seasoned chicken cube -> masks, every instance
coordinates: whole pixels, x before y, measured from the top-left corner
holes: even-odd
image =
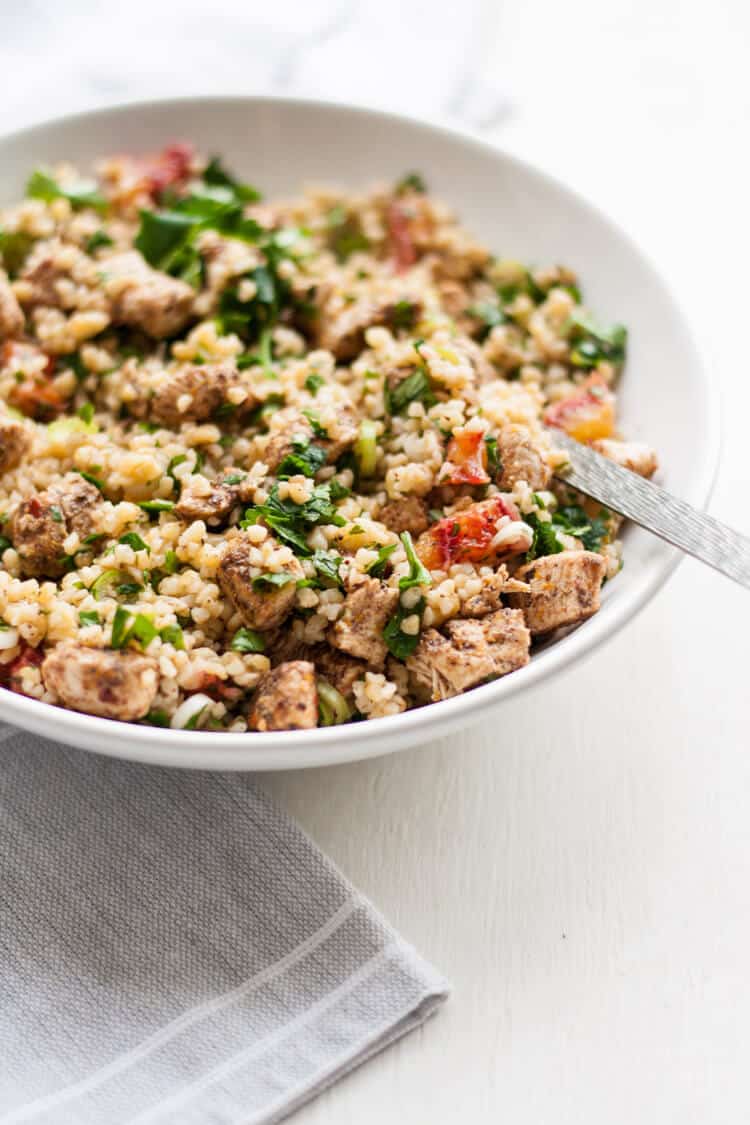
[[[31,436],[27,428],[20,422],[10,417],[0,416],[0,474],[7,472],[16,467],[31,446]]]
[[[114,321],[138,329],[157,339],[175,335],[185,326],[192,314],[195,292],[189,284],[151,268],[136,250],[104,258],[101,264],[105,277],[104,290],[112,302],[112,316]]]
[[[453,620],[445,626],[446,636],[434,629],[429,629],[423,633],[416,649],[406,662],[415,690],[433,701],[449,698],[483,682],[500,677],[525,665],[529,658],[530,634],[520,610],[502,609],[481,620]]]
[[[365,348],[365,332],[369,327],[387,325],[398,328],[400,318],[408,316],[410,325],[420,318],[422,311],[422,302],[405,294],[402,300],[374,300],[364,297],[345,307],[336,314],[326,313],[320,318],[321,326],[318,341],[320,347],[331,352],[340,360],[351,360]]]
[[[376,579],[369,578],[349,591],[345,599],[342,614],[329,632],[328,639],[332,646],[364,661],[372,667],[383,667],[388,651],[383,636],[383,630],[388,620],[395,611],[399,600],[399,590],[387,586]]]
[[[235,406],[229,397],[229,391],[242,385],[241,375],[232,363],[218,363],[187,367],[167,377],[165,381],[157,390],[150,404],[151,415],[154,420],[172,428],[177,428],[183,421],[207,421],[222,408],[233,410]],[[242,403],[243,411],[252,408],[256,400],[249,395]]]
[[[264,675],[259,682],[252,700],[247,722],[251,730],[267,731],[307,729],[316,727],[318,722],[318,700],[314,665],[308,661],[297,660],[281,664]]]
[[[60,247],[56,240],[38,242],[28,257],[20,273],[22,284],[18,290],[22,293],[21,300],[25,306],[32,308],[36,306],[53,307],[60,307],[62,302],[57,283],[68,276],[65,266],[60,263]],[[71,248],[68,254],[74,253]]]
[[[24,315],[16,297],[9,283],[7,274],[0,268],[0,342],[8,338],[21,335],[24,329]]]
[[[74,643],[66,642],[55,647],[46,655],[41,666],[41,675],[47,689],[58,697],[66,707],[90,714],[123,721],[134,721],[147,714],[155,697],[158,679],[156,661],[134,652],[88,648]]]
[[[207,493],[204,488],[204,477],[197,481],[191,478],[183,484],[180,498],[173,509],[174,515],[188,522],[202,520],[210,527],[217,527],[227,522],[233,509],[240,502],[239,485],[218,481],[214,482]]]
[[[643,477],[650,478],[658,467],[658,460],[656,452],[648,444],[637,442],[627,442],[610,439],[600,439],[592,442],[592,447],[601,454],[621,466]]]
[[[516,571],[515,578],[529,584],[530,591],[508,594],[509,603],[522,609],[532,635],[548,633],[558,628],[582,621],[596,613],[600,607],[600,590],[606,567],[605,561],[600,555],[587,551],[565,551],[540,558],[521,567]]]
[[[21,568],[24,574],[33,577],[58,577],[65,572],[64,541],[73,530],[83,537],[91,531],[93,510],[101,498],[99,491],[80,477],[74,477],[20,503],[9,521],[10,538],[21,559]]]
[[[363,679],[367,671],[367,665],[363,662],[326,646],[321,646],[313,651],[311,657],[314,661],[318,674],[340,693],[343,697],[350,700],[353,696],[353,686],[356,681]]]
[[[399,534],[407,530],[415,539],[430,526],[427,503],[422,499],[413,495],[406,495],[400,499],[386,503],[381,509],[377,517],[379,521],[392,531]]]
[[[525,481],[533,491],[541,491],[548,487],[552,474],[550,467],[541,452],[524,432],[510,427],[505,427],[499,433],[497,438],[500,467],[495,483],[502,491],[512,491],[520,480]]]
[[[220,586],[242,617],[248,627],[262,631],[272,630],[280,625],[291,611],[295,601],[297,580],[304,577],[304,569],[295,557],[285,567],[281,584],[272,575],[270,581],[251,560],[257,549],[246,536],[240,535],[231,539],[222,557],[218,571],[218,579]]]

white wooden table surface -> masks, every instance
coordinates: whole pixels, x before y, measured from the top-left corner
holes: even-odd
[[[447,1122],[579,1125],[728,1123],[747,1119],[750,1090],[750,748],[749,699],[750,595],[689,560],[642,616],[586,664],[505,707],[492,721],[450,741],[364,764],[273,777],[269,786],[359,887],[454,982],[454,996],[431,1024],[371,1062],[299,1114],[300,1125]],[[139,0],[99,17],[93,0],[76,0],[63,11],[47,1],[14,11],[0,47],[5,89],[0,126],[63,108],[151,93],[271,89],[367,99],[416,112],[446,112],[484,126],[488,136],[549,168],[607,207],[650,251],[690,312],[724,402],[724,459],[711,511],[750,534],[748,298],[750,249],[748,145],[750,15],[742,0],[639,0],[613,5],[594,0],[450,3],[276,3],[151,5]],[[387,76],[376,66],[379,52],[389,60]]]

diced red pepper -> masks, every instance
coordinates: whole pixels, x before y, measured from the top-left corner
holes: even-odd
[[[398,273],[403,273],[417,261],[417,254],[410,228],[410,221],[403,207],[397,201],[392,201],[388,207],[386,215],[386,224],[392,255]]]
[[[194,147],[189,143],[176,142],[167,146],[159,153],[141,158],[144,178],[151,194],[156,198],[167,188],[181,184],[189,178],[195,154]]]
[[[213,699],[235,703],[242,697],[244,693],[242,689],[223,680],[214,673],[204,673],[199,686],[199,690],[210,696]]]
[[[486,471],[487,456],[484,435],[481,431],[463,429],[454,434],[448,446],[446,456],[446,467],[449,471],[440,477],[440,484],[459,485],[463,484],[474,485],[488,484],[491,480]]]
[[[417,554],[428,569],[446,570],[451,564],[469,562],[475,564],[492,563],[503,557],[526,550],[528,546],[528,537],[525,531],[519,534],[518,544],[506,542],[499,547],[492,545],[498,531],[497,522],[506,515],[512,521],[520,521],[520,515],[515,505],[507,497],[496,495],[437,522],[420,536],[416,545]]]
[[[603,378],[598,373],[592,373],[574,393],[549,406],[544,414],[544,421],[547,425],[564,430],[570,436],[576,440],[584,443],[612,436],[615,426],[614,396]]]
[[[65,408],[65,402],[56,387],[52,383],[39,379],[18,384],[11,388],[8,397],[9,403],[27,417],[40,421],[47,421],[61,413]]]

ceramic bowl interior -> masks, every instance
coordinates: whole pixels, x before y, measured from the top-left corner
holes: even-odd
[[[433,191],[457,210],[465,224],[497,253],[534,263],[567,263],[579,273],[587,303],[605,319],[618,319],[630,327],[630,349],[620,396],[621,426],[629,437],[646,439],[660,451],[663,485],[701,507],[708,499],[717,461],[718,433],[715,397],[684,320],[666,288],[640,251],[602,212],[548,176],[498,150],[458,134],[399,117],[348,107],[280,99],[231,98],[181,100],[124,106],[48,122],[0,140],[0,198],[5,204],[20,197],[29,171],[39,164],[69,159],[83,167],[105,152],[153,150],[174,139],[192,140],[202,152],[222,154],[229,166],[269,195],[293,193],[308,182],[333,183],[355,189],[419,169]],[[314,731],[235,735],[167,730],[119,723],[58,709],[0,689],[0,718],[75,746],[146,762],[197,768],[257,770],[315,766],[362,758],[401,749],[469,724],[523,689],[543,681],[611,636],[653,596],[679,559],[671,548],[632,526],[625,531],[626,568],[605,588],[601,612],[559,641],[541,650],[526,668],[459,697],[393,717]]]

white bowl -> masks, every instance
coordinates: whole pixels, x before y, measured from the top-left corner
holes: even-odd
[[[624,321],[630,331],[629,355],[620,395],[621,426],[626,435],[650,441],[660,452],[664,486],[700,507],[709,497],[718,458],[717,402],[685,322],[662,281],[638,249],[605,215],[555,180],[495,148],[450,131],[384,113],[320,103],[266,98],[202,98],[123,106],[44,123],[0,140],[0,201],[20,199],[27,174],[38,164],[68,159],[84,167],[100,154],[154,149],[173,139],[191,140],[204,152],[221,154],[232,169],[270,195],[293,193],[306,182],[329,182],[357,188],[413,170],[423,172],[431,189],[458,211],[466,225],[496,252],[536,264],[563,262],[579,272],[586,301],[605,319]],[[625,530],[625,568],[605,589],[600,613],[536,655],[526,668],[458,697],[397,716],[316,731],[234,734],[166,730],[125,724],[60,709],[0,689],[0,717],[37,733],[100,753],[151,763],[206,769],[271,770],[339,763],[395,751],[470,724],[511,696],[551,676],[611,636],[655,594],[680,559],[673,550],[638,528]]]

